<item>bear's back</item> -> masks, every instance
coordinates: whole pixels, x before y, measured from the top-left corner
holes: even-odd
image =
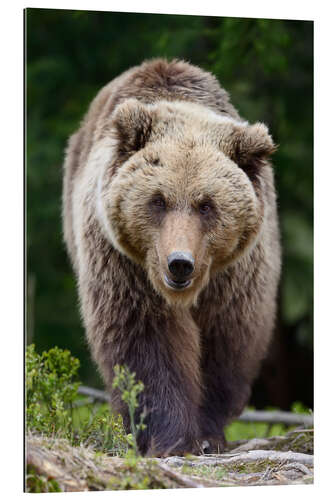
[[[193,102],[204,105],[220,113],[239,119],[239,115],[229,101],[229,95],[220,85],[214,76],[198,67],[181,60],[173,60],[169,62],[163,59],[155,59],[144,63],[123,74],[117,79],[120,84],[112,102],[113,106],[128,98],[135,98],[146,103],[154,103],[160,100],[183,100]],[[110,92],[114,89],[110,85]]]
[[[210,109],[221,114],[240,120],[239,114],[229,100],[229,95],[220,85],[216,78],[211,73],[204,71],[200,68],[180,60],[173,60],[169,62],[164,59],[154,59],[143,63],[123,73],[101,89],[91,104],[81,126],[81,142],[80,164],[84,163],[91,149],[93,142],[97,139],[112,115],[116,106],[127,99],[133,98],[148,104],[164,100],[173,101],[178,100],[197,103],[206,106]]]

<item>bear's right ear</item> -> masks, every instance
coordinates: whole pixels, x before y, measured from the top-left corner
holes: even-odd
[[[113,119],[113,125],[118,146],[118,152],[124,154],[133,154],[144,147],[150,136],[152,128],[152,112],[142,103],[135,99],[128,99],[117,107]]]

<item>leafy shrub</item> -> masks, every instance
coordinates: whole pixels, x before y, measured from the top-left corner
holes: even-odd
[[[72,445],[89,445],[99,452],[105,452],[113,455],[124,456],[128,452],[129,448],[133,448],[134,455],[137,455],[136,434],[143,426],[142,421],[137,425],[133,425],[134,436],[125,432],[121,415],[111,414],[108,404],[91,404],[77,394],[80,383],[78,379],[79,360],[72,356],[69,351],[55,347],[41,354],[36,353],[33,343],[27,347],[26,354],[26,422],[27,430],[50,436],[68,439]],[[137,406],[137,396],[143,389],[143,383],[135,383],[135,375],[130,372],[127,367],[117,367],[115,381],[118,385],[124,401],[128,404],[131,418],[134,418],[132,413]]]
[[[71,430],[72,418],[72,405],[77,396],[77,392],[79,385],[77,378],[78,369],[80,364],[78,359],[72,357],[69,351],[60,349],[55,347],[39,355],[32,344],[27,348],[26,355],[26,421],[28,429],[33,429],[39,432],[47,434],[51,434],[63,433],[65,429]]]

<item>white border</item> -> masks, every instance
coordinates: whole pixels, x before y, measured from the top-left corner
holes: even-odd
[[[22,496],[23,474],[23,442],[23,393],[22,389],[23,371],[22,314],[23,235],[22,114],[23,101],[22,92],[22,82],[23,8],[28,7],[97,10],[128,12],[144,12],[290,19],[315,20],[315,235],[315,409],[316,436],[315,463],[315,486],[293,486],[212,489],[202,490],[160,490],[128,492],[83,493],[68,494],[83,499],[99,498],[108,495],[114,498],[156,498],[201,498],[205,495],[230,498],[245,497],[251,499],[290,497],[300,495],[304,498],[311,498],[315,495],[326,499],[328,491],[332,491],[331,453],[332,447],[332,370],[333,338],[331,313],[332,307],[332,184],[332,160],[331,155],[332,131],[330,125],[332,114],[332,87],[331,60],[332,36],[330,3],[325,1],[314,2],[294,1],[265,2],[257,0],[225,2],[206,1],[196,7],[190,7],[191,1],[169,1],[157,7],[153,1],[105,1],[59,0],[52,2],[45,0],[28,4],[18,1],[13,5],[3,4],[1,18],[1,96],[1,122],[2,154],[1,170],[2,178],[0,203],[1,223],[1,264],[2,346],[1,379],[3,383],[1,418],[3,468],[1,489],[4,496],[17,497]]]

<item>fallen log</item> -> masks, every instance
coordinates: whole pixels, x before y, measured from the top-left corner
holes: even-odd
[[[274,424],[278,423],[290,426],[298,426],[300,425],[308,427],[313,427],[314,423],[313,415],[300,414],[296,413],[281,411],[245,411],[237,418],[235,420],[246,422],[258,422]],[[107,392],[81,385],[78,390],[79,395],[87,396],[89,399],[85,402],[89,405],[95,401],[110,402],[109,396]],[[84,402],[78,402],[80,406]]]
[[[237,418],[237,420],[247,422],[258,422],[269,423],[274,424],[279,423],[290,426],[296,426],[300,425],[309,426],[313,427],[314,423],[313,415],[308,415],[289,412],[281,411],[246,411]]]

